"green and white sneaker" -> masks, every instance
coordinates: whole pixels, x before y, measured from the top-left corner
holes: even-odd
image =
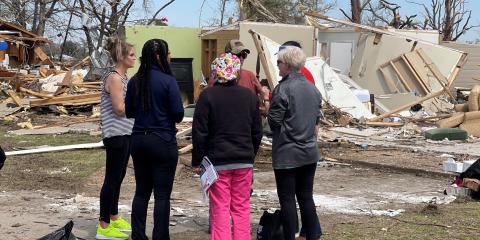
[[[113,221],[113,220],[110,221],[110,225],[119,230],[126,233],[130,233],[132,228],[131,227],[131,226],[126,220],[121,217],[120,217],[116,219],[118,220]]]
[[[111,224],[106,228],[102,228],[99,223],[97,226],[97,230],[96,239],[101,240],[119,240],[128,239],[129,237],[129,235],[124,233],[116,228],[111,225],[113,224]]]

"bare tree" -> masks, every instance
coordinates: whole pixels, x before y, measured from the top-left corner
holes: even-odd
[[[430,5],[415,3],[417,2],[412,2],[423,6],[425,17],[424,28],[427,29],[439,30],[443,37],[443,41],[456,41],[469,30],[478,26],[471,23],[472,14],[472,10],[466,10],[465,5],[468,1],[466,0],[431,0]]]
[[[336,4],[333,0],[329,1],[325,0],[256,0],[240,0],[238,2],[241,19],[251,19],[257,21],[264,21],[297,24],[304,22],[304,11],[312,11],[325,13],[334,8]]]
[[[148,25],[152,24],[155,20],[158,14],[167,7],[175,1],[176,0],[171,0],[169,1],[161,7],[157,11],[149,21],[147,24]],[[145,0],[144,2],[144,6],[146,4]],[[227,1],[225,0],[224,0],[222,1]]]
[[[58,0],[3,0],[0,4],[0,8],[2,8],[2,16],[6,16],[8,20],[13,22],[29,30],[38,35],[43,36],[47,25],[50,24],[54,25],[59,23],[52,22],[55,15],[65,12],[65,9],[59,7]]]
[[[340,9],[344,16],[352,22],[361,24],[362,22],[362,14],[368,5],[370,4],[371,0],[351,0],[351,5],[350,3],[351,9],[350,14],[346,14],[348,13],[343,9]]]
[[[102,43],[105,37],[110,37],[116,35],[120,27],[124,26],[129,14],[130,9],[135,1],[131,0],[116,0],[112,1],[92,0],[79,0],[80,7],[80,11],[74,7],[70,11],[74,11],[77,16],[82,17],[84,22],[88,18],[88,24],[82,26],[82,30],[84,31],[88,48],[90,54],[94,50],[102,46]],[[96,32],[99,36],[94,36]]]
[[[380,0],[376,6],[371,3],[368,4],[368,8],[365,9],[369,14],[366,21],[368,25],[379,26],[381,25],[388,26],[399,29],[408,28],[421,28],[421,24],[416,21],[417,14],[410,15],[402,17],[400,13],[401,5],[384,0]]]

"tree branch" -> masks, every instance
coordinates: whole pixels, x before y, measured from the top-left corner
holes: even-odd
[[[163,5],[152,17],[148,22],[147,25],[151,25],[155,20],[158,14],[164,9],[174,2],[176,0],[170,0],[170,1]]]
[[[343,14],[349,21],[353,22],[353,19],[342,9],[339,10],[343,13]]]

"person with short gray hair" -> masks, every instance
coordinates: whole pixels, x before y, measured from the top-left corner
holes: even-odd
[[[297,217],[295,197],[298,201],[306,234],[306,239],[316,239],[322,234],[315,231],[318,218],[313,199],[313,184],[319,153],[317,141],[317,126],[321,113],[321,95],[317,88],[309,82],[299,70],[305,65],[306,57],[300,48],[292,46],[287,46],[278,53],[278,59],[277,63],[282,79],[274,90],[271,104],[268,115],[268,119],[273,135],[272,159],[281,211],[281,215],[285,240],[295,240]]]
[[[299,48],[294,46],[287,46],[282,49],[282,50],[278,52],[278,61],[282,62],[286,64],[291,68],[293,72],[299,72],[301,68],[305,66],[306,58],[306,56],[302,49]],[[281,73],[280,76],[282,76],[283,77]]]

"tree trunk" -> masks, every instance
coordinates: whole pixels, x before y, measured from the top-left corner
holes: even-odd
[[[446,41],[451,41],[453,36],[454,23],[455,19],[453,17],[453,0],[445,0],[444,4],[445,10],[445,17],[443,31],[443,40]]]
[[[361,14],[362,10],[361,8],[361,4],[360,0],[351,0],[351,14],[352,14],[351,18],[352,22],[361,24]]]
[[[39,1],[35,1],[34,8],[33,18],[32,25],[32,31],[35,32],[37,30],[38,26],[38,21],[39,17],[38,15],[39,5]]]
[[[223,24],[225,9],[227,0],[222,0],[221,16],[220,21],[220,26],[223,26]]]
[[[39,8],[38,17],[39,15],[37,29],[36,28],[34,33],[35,33],[38,35],[43,36],[45,29],[46,22],[47,18],[46,19],[47,5],[46,0],[41,0],[39,4]]]
[[[239,20],[241,21],[247,19],[247,17],[246,10],[247,12],[246,5],[246,1],[244,0],[239,0],[239,6],[240,14],[239,18],[240,18]]]

